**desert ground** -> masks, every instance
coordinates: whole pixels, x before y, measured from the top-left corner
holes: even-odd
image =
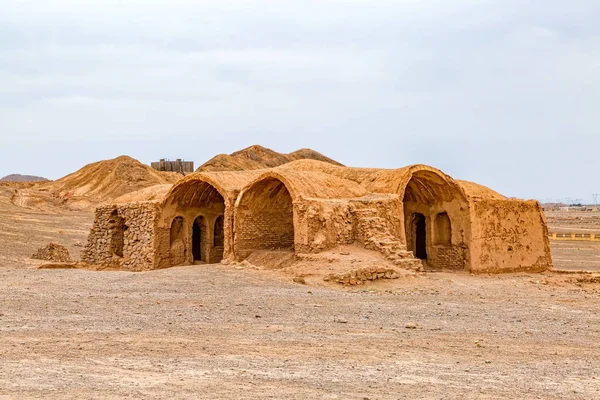
[[[579,270],[600,271],[600,242],[572,241],[561,241],[557,240],[551,242],[553,259],[555,268],[567,270]],[[548,227],[552,232],[565,233],[596,233],[600,234],[600,212],[596,211],[592,212],[588,211],[547,211]]]
[[[41,261],[28,258],[38,248],[52,241],[66,245],[74,258],[78,256],[94,217],[91,212],[31,210],[0,200],[0,398],[160,398],[253,399],[276,398],[301,399],[399,399],[408,398],[451,399],[600,399],[600,279],[596,274],[570,273],[518,274],[474,276],[467,273],[443,272],[407,273],[400,278],[348,289],[322,280],[319,276],[309,277],[306,284],[295,283],[285,271],[269,271],[230,265],[201,265],[138,273],[68,269],[37,269]],[[600,249],[580,242],[553,242],[556,269],[600,270]],[[562,223],[549,215],[550,226]]]

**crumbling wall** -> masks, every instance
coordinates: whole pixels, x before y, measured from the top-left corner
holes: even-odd
[[[296,213],[296,236],[295,250],[299,253],[314,253],[330,249],[340,244],[350,244],[354,242],[355,236],[352,213],[350,203],[347,201],[339,200],[300,199],[295,203]]]
[[[143,202],[120,205],[102,206],[96,209],[94,223],[88,236],[88,241],[81,258],[82,262],[99,267],[116,268],[129,271],[141,271],[155,268],[154,246],[157,218],[160,211],[158,202]]]
[[[340,245],[358,243],[365,245],[369,238],[379,235],[364,228],[368,225],[360,223],[363,218],[377,219],[390,240],[402,242],[402,219],[398,217],[398,211],[402,206],[397,195],[382,196],[380,195],[355,199],[328,200],[324,199],[300,199],[296,201],[296,252],[301,253],[314,253],[330,249]]]
[[[540,205],[537,201],[527,201],[510,199],[502,200],[482,200],[472,201],[472,236],[470,247],[472,260],[471,271],[494,273],[527,271],[536,272],[544,271],[552,267],[552,263],[546,221]]]

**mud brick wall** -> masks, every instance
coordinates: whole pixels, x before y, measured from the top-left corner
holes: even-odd
[[[459,246],[432,246],[429,250],[427,263],[432,267],[440,269],[457,270],[461,270],[465,269],[466,259],[466,248]]]
[[[486,272],[493,273],[527,271],[543,271],[552,267],[546,221],[540,205],[537,201],[528,201],[508,199],[504,200],[481,200],[473,202],[472,215],[472,235],[470,247],[472,260],[471,271],[476,272]]]
[[[239,248],[239,254],[244,254],[244,257],[248,256],[253,250],[260,249],[294,249],[294,235],[293,212],[291,200],[289,204],[289,209],[279,211],[275,209],[264,210],[260,213],[253,213],[247,215],[239,232],[236,232],[236,238]]]
[[[96,266],[117,268],[129,271],[140,271],[154,269],[154,251],[155,225],[159,211],[159,205],[154,202],[144,202],[121,205],[102,206],[96,209],[94,223],[89,235],[87,244],[82,254],[82,262]]]

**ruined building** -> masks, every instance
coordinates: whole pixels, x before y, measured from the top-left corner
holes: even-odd
[[[392,170],[348,168],[314,160],[299,160],[271,169],[246,171],[203,172],[191,174],[177,182],[163,200],[99,207],[82,260],[88,264],[116,266],[126,270],[141,271],[202,262],[215,263],[222,260],[241,261],[257,250],[289,251],[296,254],[317,253],[342,245],[353,244],[381,253],[392,263],[409,269],[421,264],[429,268],[494,273],[520,271],[544,271],[552,267],[545,217],[538,202],[510,199],[478,184],[454,179],[433,167],[418,165]]]
[[[164,172],[175,172],[183,174],[188,174],[194,172],[194,161],[184,161],[180,159],[173,161],[162,159],[158,162],[152,162],[151,167],[156,170]]]

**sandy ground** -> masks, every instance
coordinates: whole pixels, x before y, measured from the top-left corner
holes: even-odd
[[[90,213],[53,214],[0,206],[0,399],[47,398],[81,398],[330,399],[600,399],[600,277],[588,274],[514,274],[498,276],[474,276],[464,273],[430,273],[411,275],[358,288],[344,288],[309,279],[310,285],[294,284],[291,276],[278,271],[262,271],[222,265],[180,267],[144,273],[74,270],[37,270],[29,255],[52,239],[66,245],[75,257],[93,220]],[[577,259],[580,250],[564,249],[565,258]],[[590,269],[599,268],[590,261]]]
[[[554,232],[577,233],[596,233],[600,234],[600,212],[582,211],[546,211],[546,215],[549,229]]]

